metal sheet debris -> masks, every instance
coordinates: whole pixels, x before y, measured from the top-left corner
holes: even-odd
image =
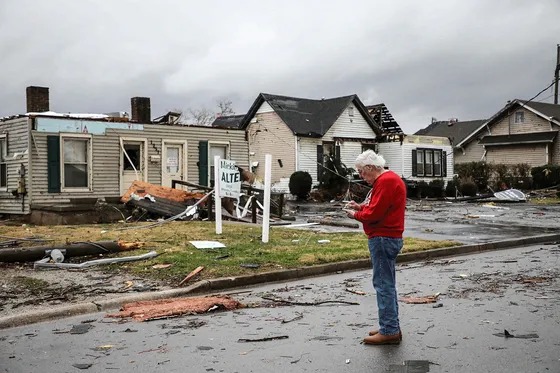
[[[189,241],[190,243],[198,249],[209,249],[224,248],[227,247],[223,244],[217,241]]]

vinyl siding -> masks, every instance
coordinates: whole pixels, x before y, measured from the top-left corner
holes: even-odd
[[[27,190],[30,190],[29,177],[30,173],[29,166],[29,126],[28,118],[26,117],[0,122],[0,134],[7,134],[7,156],[6,160],[7,176],[7,189],[0,191],[0,214],[22,214],[29,213],[29,195],[25,196],[22,203],[21,197],[17,198],[12,195],[11,191],[18,188],[19,180],[19,170],[22,164],[26,167],[25,181]]]
[[[454,158],[451,145],[449,145],[448,139],[428,136],[418,136],[410,135],[405,137],[403,143],[398,142],[378,143],[378,152],[385,158],[387,167],[404,178],[411,180],[424,181],[429,182],[439,177],[420,177],[412,176],[412,151],[418,148],[429,149],[437,149],[447,152],[446,169],[447,167],[447,176],[440,178],[447,181],[452,180],[454,172]]]
[[[362,151],[362,143],[354,141],[340,141],[340,153],[341,161],[346,167],[351,168],[355,168],[354,163],[357,157]]]
[[[322,145],[322,139],[312,138],[300,137],[298,141],[299,149],[299,156],[298,161],[299,165],[298,170],[308,172],[311,176],[313,181],[313,185],[318,184],[317,169],[318,169],[317,158],[317,145]]]
[[[551,123],[538,116],[531,111],[524,109],[520,109],[513,112],[507,117],[506,117],[492,125],[491,130],[492,135],[499,135],[516,134],[536,132],[551,131]],[[524,119],[523,123],[514,123],[515,117],[515,112],[522,111],[524,112]]]
[[[455,149],[454,151],[455,163],[459,164],[460,163],[477,162],[481,161],[484,154],[484,150],[483,146],[479,144],[477,138],[467,144],[464,149]]]
[[[34,143],[33,152],[32,202],[36,204],[51,204],[55,202],[66,203],[77,197],[120,197],[120,156],[121,152],[119,138],[123,137],[130,138],[147,139],[148,151],[148,174],[147,181],[154,184],[160,184],[162,179],[161,172],[161,164],[162,140],[174,140],[187,141],[187,180],[198,184],[198,141],[217,141],[229,143],[230,159],[235,160],[240,167],[248,168],[248,146],[245,140],[245,132],[241,130],[222,129],[209,127],[154,125],[146,124],[143,130],[108,129],[104,135],[92,135],[92,191],[76,192],[49,193],[47,181],[47,135],[59,135],[59,133],[33,132]],[[149,161],[152,154],[161,157],[156,161]]]
[[[249,156],[250,163],[258,162],[258,166],[253,171],[259,179],[264,180],[265,158],[265,154],[271,154],[272,158],[272,184],[277,183],[283,178],[289,178],[292,173],[296,171],[296,152],[295,137],[293,133],[277,114],[276,112],[256,113],[256,122],[251,122],[247,128],[247,133],[249,152],[255,154]],[[258,111],[264,106],[269,105],[265,102]]]
[[[488,146],[487,149],[486,160],[488,163],[515,164],[526,163],[533,167],[537,166],[541,166],[547,163],[546,148],[546,144],[527,144],[525,145]]]
[[[365,119],[352,102],[342,113],[332,126],[323,137],[322,141],[332,141],[336,138],[347,138],[370,139],[375,139],[376,135]],[[349,108],[352,108],[354,115],[352,116],[349,115]]]

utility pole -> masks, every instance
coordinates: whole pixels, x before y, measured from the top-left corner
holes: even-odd
[[[557,64],[555,70],[555,76],[554,95],[554,104],[558,104],[558,87],[559,83],[560,67],[560,44],[557,44]]]

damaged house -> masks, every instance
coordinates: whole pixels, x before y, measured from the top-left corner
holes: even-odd
[[[40,221],[46,213],[85,209],[87,204],[91,207],[99,198],[118,200],[135,179],[158,185],[171,186],[173,180],[181,180],[203,185],[211,185],[213,178],[213,156],[218,155],[224,159],[235,160],[240,167],[248,168],[248,148],[244,130],[182,125],[175,123],[175,116],[170,113],[168,120],[163,117],[156,123],[152,122],[150,99],[146,97],[135,97],[131,99],[131,118],[120,114],[99,115],[87,114],[61,114],[49,111],[49,88],[32,86],[27,88],[27,113],[0,119],[0,214],[31,214],[31,220]],[[67,223],[63,220],[54,223]]]
[[[238,123],[238,127],[246,131],[249,145],[249,159],[252,171],[260,178],[264,179],[264,160],[267,153],[272,155],[272,182],[274,191],[288,192],[289,177],[296,171],[306,171],[311,175],[314,185],[317,184],[325,165],[326,155],[333,155],[348,167],[352,167],[356,156],[364,150],[373,146],[377,137],[382,135],[383,130],[373,119],[357,95],[353,95],[319,100],[283,96],[261,93],[257,97],[247,113]]]

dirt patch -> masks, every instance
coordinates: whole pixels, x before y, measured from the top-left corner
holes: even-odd
[[[86,301],[95,301],[103,299],[138,292],[162,290],[172,288],[161,282],[127,274],[117,274],[95,269],[76,271],[55,270],[39,271],[34,270],[31,265],[18,265],[0,264],[2,275],[0,279],[0,311],[5,317],[26,311],[30,311],[65,304],[74,304]]]

